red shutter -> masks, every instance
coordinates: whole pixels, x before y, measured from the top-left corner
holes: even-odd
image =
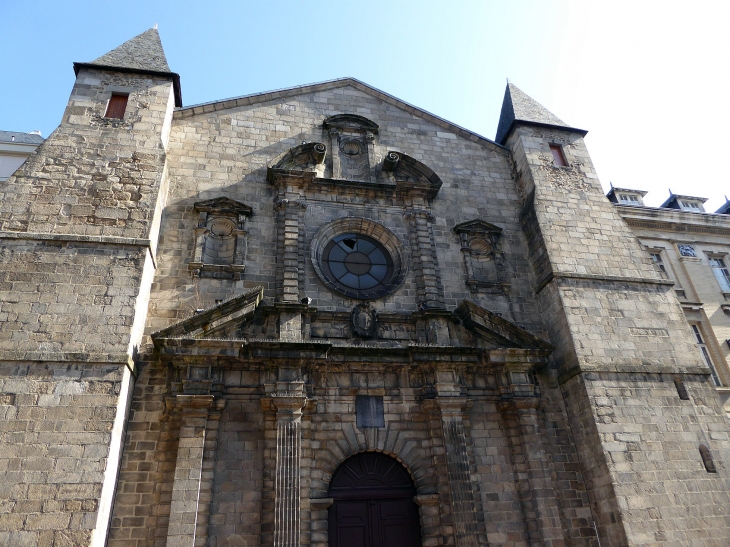
[[[559,166],[568,166],[566,161],[563,154],[562,149],[559,145],[550,145],[550,149],[553,155],[554,161],[554,165]]]
[[[123,119],[126,108],[128,99],[128,95],[112,95],[108,105],[105,117],[112,118]]]

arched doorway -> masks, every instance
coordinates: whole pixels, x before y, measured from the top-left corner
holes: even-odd
[[[342,463],[335,472],[330,483],[329,495],[334,501],[329,510],[329,547],[417,547],[421,545],[420,527],[417,507],[413,499],[416,489],[406,469],[394,458],[376,452],[365,452],[351,457]]]

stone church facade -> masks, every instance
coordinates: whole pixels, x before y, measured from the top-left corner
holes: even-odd
[[[180,79],[167,65],[157,31],[151,29],[92,62],[74,64],[77,78],[60,126],[0,189],[0,537],[2,545],[185,546],[551,546],[728,545],[730,536],[728,423],[670,281],[659,274],[625,222],[603,194],[579,129],[567,125],[510,83],[507,88],[496,138],[490,141],[351,78],[183,108]]]

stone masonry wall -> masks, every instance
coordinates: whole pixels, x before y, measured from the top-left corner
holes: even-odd
[[[553,345],[569,421],[577,445],[600,538],[612,545],[648,545],[666,541],[686,542],[690,536],[696,545],[721,545],[725,541],[700,532],[688,535],[682,530],[726,530],[730,508],[719,492],[728,472],[718,463],[716,475],[705,472],[698,445],[707,444],[717,461],[729,461],[725,441],[726,419],[709,383],[675,293],[652,266],[631,231],[602,193],[582,139],[571,133],[523,126],[514,131],[509,141],[515,157],[515,173],[523,203],[523,227],[530,238],[530,252],[538,294]],[[702,407],[681,401],[673,382],[675,376],[699,388]],[[562,144],[569,168],[553,167],[548,144]],[[705,500],[699,504],[692,492],[701,493]]]
[[[0,189],[0,230],[41,233],[118,236],[132,238],[148,238],[159,189],[165,158],[162,131],[172,95],[172,85],[169,80],[97,70],[82,69],[79,73],[60,126],[44,142],[35,153]],[[124,120],[104,119],[106,104],[113,91],[123,91],[130,94]]]
[[[538,214],[543,244],[548,255],[550,268],[556,273],[633,278],[661,281],[661,277],[630,229],[604,196],[583,140],[577,133],[520,126],[513,132],[507,143],[513,151],[515,174],[518,192],[525,207],[534,207]],[[549,147],[553,143],[561,145],[569,167],[555,167]],[[538,287],[546,280],[546,271],[535,271]],[[530,249],[533,255],[538,249]]]
[[[4,494],[3,515],[9,524],[0,529],[15,534],[0,540],[1,544],[29,546],[104,545],[127,411],[127,395],[133,379],[128,367],[140,342],[154,266],[154,239],[164,200],[165,130],[169,131],[173,107],[172,84],[169,79],[83,68],[79,73],[61,124],[16,173],[0,186],[0,377],[16,407],[5,411],[3,451],[9,457],[1,485],[18,485]],[[103,117],[112,92],[129,93],[128,107],[122,120]]]
[[[95,525],[109,449],[111,432],[115,418],[124,365],[71,365],[64,363],[17,362],[10,364],[0,364],[0,544],[17,547],[88,545]]]
[[[570,411],[585,414],[576,418],[595,423],[609,475],[601,475],[589,468],[586,473],[591,481],[611,481],[616,500],[594,499],[596,505],[605,505],[600,512],[625,524],[625,536],[613,527],[605,532],[611,545],[622,545],[627,539],[630,545],[652,545],[661,544],[723,546],[730,542],[730,517],[727,510],[730,498],[727,487],[727,463],[730,456],[726,417],[718,411],[717,396],[707,376],[682,376],[690,396],[689,400],[680,399],[672,375],[632,373],[626,374],[588,373],[579,380],[577,376],[567,382],[564,388],[570,399],[577,399],[578,390],[587,389],[588,397]],[[709,473],[705,470],[699,448],[701,443],[710,448],[718,473]]]
[[[146,247],[128,245],[99,247],[96,243],[50,240],[0,239],[0,349],[0,358],[40,358],[55,352],[74,353],[76,359],[102,362],[112,359],[125,361],[134,315],[134,309],[146,253]]]

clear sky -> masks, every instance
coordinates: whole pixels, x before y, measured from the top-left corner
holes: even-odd
[[[615,186],[648,190],[647,205],[660,205],[669,192],[712,198],[705,208],[714,212],[730,194],[730,178],[723,168],[727,155],[724,136],[730,126],[730,31],[729,1],[526,1],[330,1],[208,1],[98,0],[13,2],[0,0],[0,26],[4,48],[0,58],[0,130],[26,131],[40,129],[45,137],[58,125],[74,80],[72,62],[92,60],[157,23],[171,69],[181,75],[184,105],[193,104],[347,76],[351,76],[489,138],[494,138],[507,78],[570,125],[589,130],[586,142],[604,187]]]

